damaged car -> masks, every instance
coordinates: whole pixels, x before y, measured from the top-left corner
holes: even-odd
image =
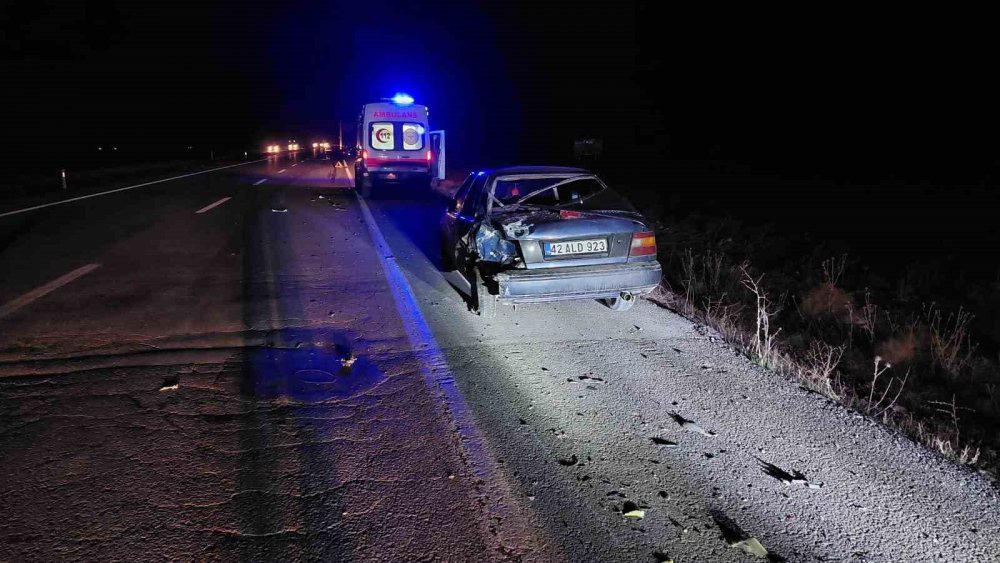
[[[460,274],[458,283],[453,275],[448,279],[470,297],[471,304],[480,311],[501,304],[533,303],[575,299],[598,299],[614,310],[629,310],[638,296],[651,292],[661,281],[661,268],[657,260],[655,235],[648,222],[621,196],[608,187],[598,176],[584,169],[561,167],[521,166],[471,173],[460,186],[444,215],[441,224],[442,264],[444,271]]]

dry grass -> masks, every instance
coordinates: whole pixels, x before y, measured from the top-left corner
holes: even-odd
[[[924,348],[921,343],[921,338],[916,327],[908,327],[904,332],[902,332],[876,345],[876,352],[889,363],[897,365],[914,363],[918,357],[920,350]]]
[[[773,368],[779,365],[776,343],[777,337],[781,330],[780,328],[772,332],[771,327],[771,320],[776,313],[773,303],[760,285],[764,276],[753,278],[744,264],[741,268],[742,276],[742,283],[753,295],[755,302],[755,330],[750,342],[750,348],[756,360],[763,366]]]
[[[843,356],[845,350],[844,346],[833,346],[823,342],[814,340],[811,344],[800,369],[801,377],[808,387],[825,395],[835,400],[840,400],[841,396],[838,390],[840,386],[839,378],[835,378],[836,370]]]
[[[969,335],[969,324],[973,317],[969,312],[961,308],[955,313],[951,313],[945,318],[936,304],[932,303],[924,308],[924,314],[929,330],[932,356],[935,364],[941,368],[952,377],[956,377],[969,366],[976,348],[971,342]]]
[[[795,317],[781,316],[781,299],[773,299],[774,290],[767,287],[763,274],[754,273],[748,261],[731,261],[722,250],[695,252],[688,246],[674,255],[678,266],[680,293],[663,292],[658,300],[713,327],[729,342],[757,363],[799,381],[802,385],[897,429],[961,464],[975,465],[981,462],[980,447],[961,434],[960,412],[970,412],[954,403],[938,403],[928,400],[929,389],[914,388],[913,369],[928,369],[931,364],[954,376],[969,369],[976,349],[969,337],[970,314],[962,310],[947,316],[934,306],[926,307],[922,319],[892,312],[876,304],[871,291],[866,288],[863,305],[856,307],[850,294],[836,285],[843,279],[846,257],[826,260],[822,265],[822,281],[806,294],[797,307],[805,324],[795,327],[791,337],[779,338],[783,331],[776,324],[780,317],[794,324]],[[853,339],[855,329],[865,338]]]
[[[868,339],[870,344],[874,343],[876,336],[880,309],[876,304],[872,302],[871,289],[865,288],[865,304],[855,314],[852,310],[852,318],[853,324],[859,327],[862,332]]]
[[[853,322],[853,298],[846,292],[828,281],[826,281],[810,290],[802,300],[799,307],[804,314],[814,320],[819,320],[831,318],[840,323],[849,324]]]
[[[898,380],[892,376],[879,395],[878,388],[878,380],[884,373],[892,368],[892,363],[884,362],[880,356],[875,356],[872,381],[866,407],[868,414],[885,421],[890,410],[893,410],[904,388],[909,377],[909,369],[902,380]],[[896,394],[890,398],[890,394],[893,389],[894,383],[896,383]]]

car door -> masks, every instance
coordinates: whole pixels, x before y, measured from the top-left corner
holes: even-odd
[[[441,222],[442,249],[454,250],[458,236],[456,235],[458,218],[470,191],[473,183],[476,177],[476,173],[470,173],[460,186],[455,195],[449,203]]]

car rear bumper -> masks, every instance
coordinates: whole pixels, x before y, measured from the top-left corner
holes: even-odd
[[[662,272],[658,261],[634,263],[530,270],[509,270],[496,274],[499,300],[506,303],[519,303],[542,302],[575,299],[593,299],[614,297],[623,292],[642,294],[650,293],[661,282]]]

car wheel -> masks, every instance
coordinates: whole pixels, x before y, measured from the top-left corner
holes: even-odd
[[[490,293],[486,283],[478,269],[474,267],[476,273],[475,278],[477,283],[475,287],[476,293],[476,307],[478,315],[488,318],[495,318],[497,315],[498,305],[496,297]]]
[[[614,311],[626,311],[632,308],[636,299],[631,293],[623,292],[619,296],[605,299],[603,301],[607,307]]]

